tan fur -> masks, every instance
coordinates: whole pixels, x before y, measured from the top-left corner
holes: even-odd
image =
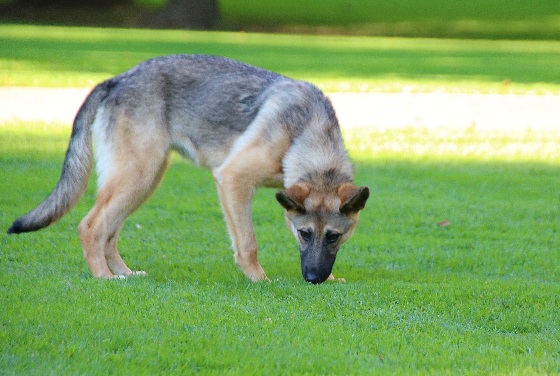
[[[110,169],[100,187],[95,205],[78,226],[85,258],[93,275],[102,278],[110,278],[115,276],[130,275],[135,273],[125,265],[117,249],[117,243],[120,231],[127,217],[144,203],[157,188],[161,181],[168,164],[168,154],[160,152],[168,149],[169,140],[159,132],[152,132],[146,135],[140,130],[131,126],[131,121],[125,117],[114,125],[115,129],[110,146]]]
[[[227,157],[220,167],[214,169],[213,173],[225,218],[232,241],[235,262],[247,277],[254,281],[268,279],[257,258],[258,249],[252,220],[251,204],[256,187],[266,184],[281,184],[278,178],[281,167],[281,158],[288,146],[288,140],[277,139],[275,144],[263,142],[263,138],[259,131],[254,131],[244,136],[237,142],[238,146],[233,148],[232,154]]]

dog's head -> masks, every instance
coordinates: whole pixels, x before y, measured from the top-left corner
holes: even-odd
[[[314,191],[310,185],[302,183],[276,193],[276,197],[279,202],[286,210],[285,216],[288,226],[299,243],[302,272],[305,281],[313,283],[322,283],[330,276],[340,246],[351,237],[358,222],[359,211],[363,209],[369,196],[369,187],[359,187],[346,182],[330,192]]]

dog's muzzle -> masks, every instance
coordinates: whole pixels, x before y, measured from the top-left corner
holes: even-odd
[[[327,279],[330,274],[329,272],[326,276],[324,276],[311,272],[309,272],[303,274],[305,281],[314,284],[318,284],[323,282]]]

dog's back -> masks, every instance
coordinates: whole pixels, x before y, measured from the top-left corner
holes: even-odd
[[[321,125],[338,130],[338,124],[332,106],[319,89],[309,83],[292,79],[272,72],[223,57],[200,55],[173,55],[149,60],[107,82],[112,89],[102,106],[110,111],[112,117],[123,113],[135,118],[130,120],[138,127],[144,126],[150,118],[157,120],[171,135],[172,148],[201,165],[213,168],[221,164],[235,142],[247,129],[260,112],[268,111],[273,124],[267,124],[270,128],[270,135],[279,131],[288,132],[291,139],[298,137],[313,119],[320,119]],[[112,132],[112,130],[96,129],[97,133]],[[328,130],[318,129],[323,135]]]

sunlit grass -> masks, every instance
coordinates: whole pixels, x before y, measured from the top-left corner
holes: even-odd
[[[498,130],[486,130],[473,127],[464,129],[458,128],[445,128],[427,129],[410,127],[395,129],[355,128],[345,129],[344,133],[347,144],[354,158],[366,161],[381,158],[403,158],[407,159],[430,158],[444,159],[449,158],[475,162],[507,161],[512,163],[533,161],[537,162],[555,164],[560,162],[560,130],[522,129]]]

